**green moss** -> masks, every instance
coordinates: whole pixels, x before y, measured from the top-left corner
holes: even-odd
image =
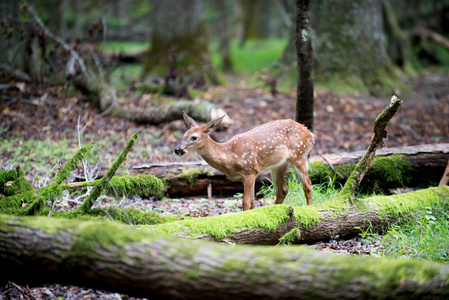
[[[124,210],[117,208],[111,207],[102,210],[98,208],[94,208],[90,210],[87,214],[82,213],[78,211],[64,212],[55,212],[51,215],[56,218],[63,218],[83,220],[101,219],[102,220],[110,220],[108,215],[104,211],[104,210],[112,217],[115,222],[119,222],[125,224],[129,224],[129,222],[134,225],[152,225],[165,223],[177,221],[182,218],[175,216],[164,216],[154,212],[144,212],[138,209],[132,208],[124,209]]]
[[[279,244],[286,245],[291,244],[300,239],[301,234],[298,228],[295,228],[293,229],[280,238],[279,243]]]
[[[13,214],[17,214],[22,206],[34,200],[35,196],[35,192],[31,185],[27,181],[24,176],[24,172],[18,165],[16,168],[8,171],[4,170],[0,170],[0,213]]]
[[[197,237],[203,235],[209,235],[219,239],[231,235],[239,229],[252,228],[261,228],[268,231],[274,231],[279,226],[285,223],[289,217],[290,207],[285,205],[273,205],[271,206],[265,206],[261,208],[238,213],[226,214],[218,216],[195,219],[190,219],[154,226],[144,227],[151,231],[174,234],[178,232],[181,233],[185,232],[192,237]]]
[[[194,185],[195,183],[195,181],[201,173],[197,168],[189,168],[184,170],[183,170],[180,175],[177,176],[179,177],[177,178],[186,180],[190,185]]]
[[[131,136],[131,137],[124,148],[109,169],[107,173],[94,187],[89,195],[84,201],[82,205],[75,210],[84,212],[82,213],[87,213],[91,208],[95,200],[100,196],[102,192],[108,189],[110,179],[114,177],[116,171],[126,158],[129,151],[135,143],[138,137],[138,131]]]
[[[36,214],[45,207],[47,201],[53,202],[57,197],[61,195],[63,190],[61,186],[60,186],[63,181],[69,177],[72,171],[76,169],[78,164],[85,158],[87,157],[93,147],[94,143],[90,143],[78,150],[75,154],[64,166],[48,186],[40,190],[40,194],[32,203],[28,205],[23,209],[21,213],[25,215],[32,215]]]
[[[399,216],[404,215],[418,211],[434,205],[446,207],[448,206],[449,192],[449,186],[444,186],[442,187],[438,187],[425,189],[403,194],[387,196],[377,196],[363,199],[359,201],[366,202],[375,207],[379,214],[387,214],[393,216]]]
[[[115,190],[120,198],[125,195],[138,195],[142,197],[150,197],[154,196],[158,199],[162,199],[166,191],[166,188],[162,180],[152,175],[140,175],[136,176],[115,176],[111,179],[111,183],[107,192],[109,194],[115,194]]]
[[[411,164],[404,155],[400,154],[396,154],[389,156],[381,156],[374,159],[370,169],[374,173],[376,177],[381,178],[387,183],[394,182],[403,185],[411,180],[411,176],[410,172],[408,168]]]
[[[193,280],[197,280],[204,276],[204,273],[201,269],[199,264],[195,264],[187,271],[185,275],[188,279]]]
[[[16,168],[8,171],[4,170],[0,170],[0,199],[10,196],[29,191],[34,190],[30,184],[27,181],[24,176],[24,171],[18,165]]]
[[[369,290],[362,291],[362,295],[371,295],[370,298],[380,298],[384,290],[393,290],[407,282],[415,282],[421,284],[432,282],[437,276],[441,276],[441,271],[440,266],[428,262],[420,261],[396,260],[369,258],[330,256],[326,264],[331,268],[334,266],[338,266],[335,270],[330,272],[323,283],[336,289],[352,284],[356,280]],[[446,273],[446,281],[448,277]],[[378,290],[380,294],[376,294]]]

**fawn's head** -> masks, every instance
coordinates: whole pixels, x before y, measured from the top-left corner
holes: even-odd
[[[205,145],[209,133],[217,129],[223,120],[224,116],[215,119],[204,125],[200,126],[190,117],[185,113],[183,113],[184,124],[188,130],[187,130],[178,146],[174,149],[174,153],[179,156],[185,155],[188,151],[194,151],[198,150]]]

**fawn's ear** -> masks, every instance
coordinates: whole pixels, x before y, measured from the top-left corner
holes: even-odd
[[[198,127],[198,124],[190,117],[184,112],[183,111],[183,115],[184,123],[187,129],[189,129],[193,127]]]
[[[205,125],[205,130],[203,131],[207,134],[211,132],[216,130],[219,127],[223,120],[225,116],[224,114],[223,116],[218,118],[211,121]]]

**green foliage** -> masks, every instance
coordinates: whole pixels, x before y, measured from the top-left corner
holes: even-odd
[[[150,45],[149,42],[126,41],[125,41],[106,41],[101,44],[101,50],[105,52],[106,54],[119,53],[134,53],[148,50]]]
[[[303,190],[303,188],[294,171],[288,173],[286,180],[286,184],[289,191],[284,201],[285,204],[293,206],[299,206],[306,205],[306,199]],[[325,181],[320,184],[312,184],[312,204],[316,204],[324,202],[334,197],[338,193],[339,189],[335,187],[334,177],[327,177]],[[276,191],[274,185],[270,183],[271,184],[264,184],[259,191],[263,198],[276,198]]]
[[[47,170],[49,164],[54,164],[54,158],[57,157],[68,160],[72,156],[70,142],[66,140],[52,141],[48,140],[27,140],[19,136],[9,139],[2,140],[1,150],[0,154],[4,157],[11,157],[10,161],[17,161],[21,163],[25,170],[29,170],[28,166],[34,166],[39,171]]]
[[[401,218],[395,223],[388,228],[387,233],[382,240],[382,256],[387,257],[410,259],[422,259],[431,261],[444,262],[449,263],[449,214],[447,207],[443,207],[438,205],[424,207],[424,209],[412,216]]]
[[[233,65],[233,71],[238,74],[252,74],[261,70],[272,66],[280,57],[286,45],[287,41],[286,39],[281,39],[269,38],[271,39],[259,40],[250,40],[246,41],[243,47],[240,47],[238,40],[231,40],[230,47],[231,58]],[[222,62],[218,43],[215,42],[211,44],[211,58],[214,68],[221,69],[221,62]]]

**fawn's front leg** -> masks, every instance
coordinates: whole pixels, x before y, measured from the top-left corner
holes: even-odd
[[[244,177],[243,181],[244,189],[243,204],[243,208],[244,212],[245,210],[254,209],[255,207],[254,193],[255,187],[255,182],[256,176],[252,175],[249,176],[245,177]]]

